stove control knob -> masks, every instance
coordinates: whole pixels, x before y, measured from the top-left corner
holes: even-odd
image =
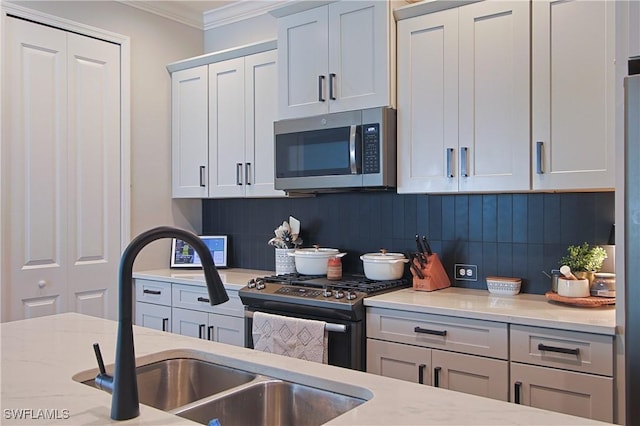
[[[265,289],[266,285],[264,282],[264,281],[259,280],[256,284],[256,288],[257,290],[261,290]]]
[[[323,296],[326,297],[331,297],[333,293],[332,290],[328,289],[325,289],[323,292]]]
[[[256,287],[256,283],[255,279],[252,279],[248,282],[247,287],[251,289],[251,288],[255,288]]]
[[[341,290],[337,290],[335,293],[335,297],[336,299],[340,299],[344,297],[345,295],[343,291]]]
[[[351,291],[347,293],[346,298],[348,300],[353,300],[357,298],[357,294],[355,292],[351,292]]]

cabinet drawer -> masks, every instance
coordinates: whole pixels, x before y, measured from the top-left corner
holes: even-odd
[[[368,308],[366,317],[367,325],[367,337],[389,341],[433,348],[442,349],[471,354],[504,359],[508,359],[508,328],[506,323],[479,320],[377,308]]]
[[[171,304],[171,282],[156,281],[141,279],[135,279],[135,285],[136,301],[156,304],[170,306]]]
[[[511,360],[524,363],[540,365],[609,376],[613,376],[613,337],[611,336],[525,326],[511,325],[510,340]]]
[[[230,300],[220,305],[210,306],[209,297],[206,287],[194,286],[178,284],[173,284],[172,293],[172,298],[173,306],[176,307],[232,316],[240,317],[244,317],[244,307],[238,295],[238,292],[233,290],[226,290]]]

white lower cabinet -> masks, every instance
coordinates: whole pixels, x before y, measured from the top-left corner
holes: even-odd
[[[198,338],[239,346],[244,346],[244,308],[236,290],[226,289],[230,300],[220,305],[211,306],[206,287],[198,285],[190,285],[161,281],[142,279],[135,279],[135,285],[136,289],[135,322],[138,325]]]

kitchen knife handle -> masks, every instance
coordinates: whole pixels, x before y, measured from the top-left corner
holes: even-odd
[[[426,364],[420,364],[418,367],[418,383],[420,384],[424,384],[424,372],[427,366]]]
[[[329,99],[332,100],[336,100],[335,93],[335,87],[336,74],[334,73],[330,73],[329,76]]]
[[[169,318],[163,318],[162,321],[162,331],[168,331]]]
[[[324,84],[325,76],[323,75],[319,75],[318,78],[318,101],[321,102],[325,102],[324,93]]]
[[[203,297],[198,297],[197,300],[199,302],[210,303],[210,299]]]
[[[418,326],[414,327],[414,332],[423,334],[427,334],[441,336],[446,336],[447,332],[446,330],[441,330],[443,331],[438,330],[434,330],[422,328]]]
[[[440,376],[441,367],[435,367],[434,370],[434,387],[439,387],[439,374]]]
[[[236,177],[237,185],[242,185],[242,163],[237,163],[236,168]]]
[[[572,349],[568,348],[557,347],[544,345],[545,344],[540,343],[539,345],[538,343],[538,350],[542,351],[560,353],[574,355],[578,356],[579,354],[579,348]]]
[[[252,163],[248,162],[246,163],[245,164],[245,179],[246,185],[251,185],[250,177],[251,171],[251,164]]]
[[[466,147],[461,147],[461,161],[460,159],[461,165],[461,176],[466,177],[468,177],[467,166],[467,158],[468,148]]]
[[[204,324],[199,324],[199,330],[198,337],[201,339],[205,338],[204,337],[204,332],[206,325]]]
[[[200,185],[201,187],[205,187],[206,186],[205,179],[205,170],[206,170],[205,166],[200,166]]]
[[[543,142],[541,141],[537,141],[536,144],[536,173],[539,174],[544,174],[543,165]]]
[[[447,148],[446,151],[446,175],[449,179],[454,177],[453,171],[452,173],[453,167],[453,155],[454,149],[452,148]]]
[[[213,339],[213,331],[214,327],[213,326],[209,326],[207,329],[207,340],[212,341]]]
[[[522,382],[518,381],[517,380],[514,384],[514,403],[517,404],[521,404],[521,394]]]

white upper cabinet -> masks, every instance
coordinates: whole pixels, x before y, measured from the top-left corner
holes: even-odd
[[[516,191],[529,189],[529,104],[529,2],[493,2],[487,1],[403,20],[398,23],[398,193],[476,191]]]
[[[172,74],[172,193],[174,198],[206,198],[208,194],[208,187],[207,176],[209,171],[208,162],[208,86],[207,65],[194,68],[177,71]]]
[[[640,57],[640,2],[636,1],[628,1],[628,57]]]
[[[277,113],[277,54],[274,49],[220,61],[172,72],[172,126],[173,198],[279,197],[286,193],[274,190],[274,162],[273,123]]]
[[[532,4],[533,39],[532,44],[532,146],[533,190],[548,190],[614,189],[615,185],[614,160],[615,68],[615,2],[581,0],[565,1],[536,0]]]
[[[280,64],[278,82],[280,87],[278,110],[281,119],[309,116],[327,113],[382,106],[394,106],[392,83],[395,79],[394,48],[392,34],[395,30],[391,13],[391,4],[387,1],[339,1],[328,5],[285,16],[278,19],[278,59]]]

